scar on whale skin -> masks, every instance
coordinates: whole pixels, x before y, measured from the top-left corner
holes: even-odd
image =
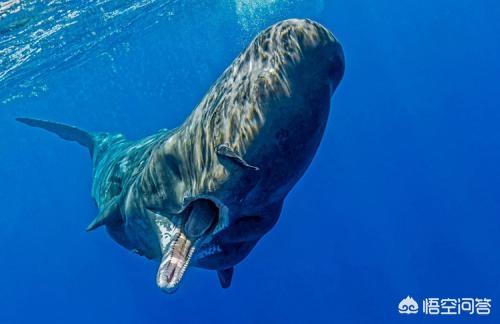
[[[280,22],[261,32],[220,77],[185,122],[175,130],[163,130],[139,141],[130,141],[120,134],[86,132],[75,127],[47,121],[18,117],[19,122],[53,132],[63,139],[76,142],[89,149],[93,163],[92,193],[100,212],[88,227],[89,232],[104,225],[110,236],[119,244],[135,253],[160,262],[156,280],[159,287],[165,292],[172,293],[178,288],[187,269],[191,266],[216,270],[222,288],[231,286],[235,266],[247,256],[259,241],[275,224],[281,212],[284,199],[309,166],[321,141],[330,109],[330,99],[344,74],[344,58],[342,48],[329,30],[314,21],[293,19]]]

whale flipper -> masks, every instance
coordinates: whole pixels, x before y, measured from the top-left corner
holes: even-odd
[[[86,229],[87,231],[91,231],[101,226],[106,225],[120,223],[123,219],[120,211],[119,200],[119,195],[110,201],[102,210],[99,214]]]
[[[30,126],[44,129],[50,132],[54,133],[64,140],[73,141],[78,143],[83,146],[88,148],[91,154],[92,154],[94,147],[94,137],[89,133],[73,126],[66,125],[49,121],[29,118],[16,118],[16,120],[20,122]]]
[[[223,159],[227,159],[236,164],[239,166],[247,168],[255,171],[259,171],[259,167],[253,166],[248,163],[239,155],[235,152],[226,144],[222,144],[217,146],[216,151],[219,158]]]
[[[234,267],[233,267],[226,269],[222,270],[218,270],[217,273],[220,281],[221,287],[225,289],[230,287],[232,280],[232,279],[234,272]]]

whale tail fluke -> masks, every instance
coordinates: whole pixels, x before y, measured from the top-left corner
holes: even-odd
[[[91,154],[93,153],[94,145],[95,143],[93,135],[76,127],[53,122],[49,121],[29,118],[16,118],[16,120],[29,126],[44,129],[50,132],[54,133],[64,140],[73,141],[78,143],[83,146],[88,148]]]

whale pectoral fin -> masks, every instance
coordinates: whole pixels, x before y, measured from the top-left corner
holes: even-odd
[[[226,269],[217,271],[218,276],[221,286],[221,287],[225,289],[230,287],[231,285],[232,279],[234,272],[234,267],[233,267]]]
[[[93,220],[86,230],[91,231],[101,226],[105,225],[116,224],[122,222],[123,220],[119,206],[119,195],[110,201],[101,211],[97,217]]]
[[[250,169],[254,171],[259,171],[259,167],[253,166],[248,163],[239,155],[235,152],[226,144],[222,144],[217,146],[216,151],[217,154],[220,159],[225,160],[231,161],[233,164],[237,164],[238,166]]]

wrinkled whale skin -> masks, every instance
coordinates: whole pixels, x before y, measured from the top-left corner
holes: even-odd
[[[148,258],[162,261],[157,284],[167,292],[175,291],[188,265],[217,270],[223,286],[230,285],[233,267],[244,259],[261,238],[274,226],[281,212],[284,199],[309,166],[321,141],[330,110],[330,99],[344,73],[344,58],[341,46],[329,31],[315,21],[294,19],[283,21],[263,31],[220,77],[185,122],[178,129],[164,130],[139,141],[129,141],[121,134],[94,133],[83,139],[81,134],[75,134],[72,127],[27,119],[19,119],[29,125],[49,129],[66,139],[74,140],[90,148],[93,162],[93,183],[92,194],[101,213],[88,229],[104,225],[113,239],[126,248]],[[182,237],[190,244],[179,243]],[[193,217],[187,230],[188,217]],[[201,237],[191,237],[189,231]]]

